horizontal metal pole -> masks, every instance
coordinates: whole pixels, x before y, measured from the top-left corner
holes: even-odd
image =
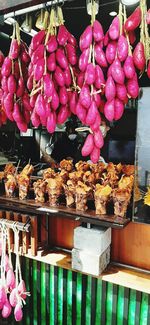
[[[4,20],[8,18],[21,15],[35,11],[45,8],[49,6],[58,5],[63,3],[69,0],[51,0],[53,1],[49,1],[45,3],[40,4],[26,8],[18,10],[8,13],[4,15]]]
[[[1,218],[0,220],[0,224],[1,226],[3,225],[15,231],[15,229],[20,230],[18,231],[22,231],[29,232],[30,230],[30,223],[29,219],[27,223],[23,223],[18,221],[14,221]]]

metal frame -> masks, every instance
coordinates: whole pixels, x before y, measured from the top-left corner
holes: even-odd
[[[13,230],[17,229],[18,231],[29,232],[30,230],[30,218],[28,218],[26,223],[19,222],[17,221],[13,221],[1,218],[0,221],[0,226],[4,226],[9,228]]]

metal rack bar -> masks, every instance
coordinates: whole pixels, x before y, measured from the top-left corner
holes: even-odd
[[[23,222],[9,220],[1,218],[0,221],[0,226],[3,226],[4,225],[9,228],[13,230],[16,229],[20,231],[27,232],[31,231],[30,230],[30,220],[28,219],[26,223],[21,223]]]
[[[12,17],[21,15],[35,11],[39,10],[46,7],[56,5],[62,4],[67,1],[69,0],[51,0],[53,1],[49,1],[45,3],[40,4],[26,8],[18,10],[8,13],[4,15],[4,19],[6,19]]]

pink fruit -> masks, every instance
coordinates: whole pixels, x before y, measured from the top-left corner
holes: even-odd
[[[19,55],[20,47],[17,40],[16,39],[12,39],[9,52],[9,57],[12,59],[17,59]]]
[[[58,34],[57,36],[57,40],[59,44],[59,45],[64,46],[66,43],[68,39],[69,33],[68,35],[68,31],[64,25],[60,25],[62,26],[59,26]]]
[[[114,108],[115,102],[113,98],[111,101],[107,101],[104,107],[104,114],[107,120],[111,122],[112,122],[114,118],[114,113],[115,115],[114,110],[115,112],[115,106]]]
[[[18,292],[20,296],[24,299],[26,299],[27,295],[26,294],[26,290],[27,292],[24,280],[21,280],[18,286]]]
[[[116,98],[115,101],[115,107],[114,116],[114,120],[118,120],[122,117],[124,110],[124,105],[122,101],[120,99]]]
[[[56,51],[56,50],[58,46],[57,39],[56,41],[56,36],[55,35],[51,35],[46,45],[46,48],[49,53],[51,53],[55,51]]]
[[[124,60],[127,58],[128,54],[128,44],[127,40],[125,36],[121,35],[119,38],[117,48],[118,59],[120,60],[120,62],[126,61]]]
[[[95,122],[98,112],[96,104],[94,100],[92,101],[87,113],[86,120],[86,124],[90,126],[91,125]]]
[[[47,123],[46,127],[48,132],[50,133],[54,133],[55,132],[56,124],[56,116],[55,112],[50,112],[48,117],[47,118]]]
[[[95,164],[99,161],[100,155],[100,149],[97,147],[95,145],[90,155],[90,157],[91,161]]]
[[[76,106],[76,114],[80,121],[84,124],[85,124],[86,116],[87,113],[85,108],[82,106],[80,102],[78,102]]]
[[[93,24],[93,35],[95,42],[99,42],[103,40],[104,36],[104,34],[102,26],[98,20],[95,20]]]
[[[114,97],[115,99],[116,92],[116,88],[115,83],[112,77],[110,76],[109,76],[106,82],[105,89],[105,95],[108,101],[111,101]]]
[[[89,85],[90,85],[94,84],[95,80],[95,65],[94,67],[93,63],[89,63],[86,69],[85,78],[85,83]]]
[[[85,86],[83,86],[80,93],[79,100],[82,106],[86,108],[90,108],[89,107],[91,103],[91,97],[89,88],[86,84]]]
[[[124,64],[123,68],[125,75],[126,78],[128,79],[132,79],[134,77],[135,73],[135,69],[134,65],[133,58],[132,56],[128,56],[125,61]]]
[[[86,139],[82,148],[82,155],[83,157],[88,156],[90,155],[93,150],[94,146],[94,139],[92,134],[88,134],[87,138]]]
[[[109,37],[113,40],[117,40],[119,36],[120,32],[120,24],[118,16],[116,16],[113,20],[109,28]]]
[[[19,302],[15,307],[14,312],[15,320],[17,321],[21,321],[23,317],[22,307],[21,306]]]
[[[12,309],[12,308],[8,300],[6,300],[3,306],[2,313],[2,317],[4,318],[8,318],[10,316]]]
[[[114,60],[116,56],[117,47],[117,43],[116,41],[112,41],[108,43],[106,50],[106,58],[109,64],[111,64]]]
[[[94,143],[97,148],[102,148],[104,144],[104,141],[101,130],[99,129],[95,131],[94,134]]]
[[[43,30],[40,31],[34,36],[33,37],[31,41],[31,42],[30,46],[33,51],[35,51],[39,46],[41,44],[44,42],[45,35],[45,31]]]
[[[108,63],[107,65],[107,61],[105,55],[105,54],[101,47],[97,44],[95,47],[95,59],[98,64],[102,67],[107,67]]]
[[[90,24],[89,27],[88,25],[82,34],[80,38],[79,46],[80,46],[81,51],[83,51],[85,49],[89,48],[92,43],[92,27]]]

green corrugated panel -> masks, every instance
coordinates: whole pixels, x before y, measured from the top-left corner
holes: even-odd
[[[32,288],[30,288],[30,280],[29,282],[30,276],[30,259],[26,258],[25,259],[25,272],[23,278],[24,276],[25,280],[27,292],[30,292],[32,296],[33,292],[32,294]],[[28,297],[27,296],[25,310],[26,310],[25,317],[25,325],[31,325],[30,320],[30,314],[32,311],[30,309],[30,299],[32,298]]]
[[[37,297],[37,261],[35,260],[33,260],[32,269],[32,293],[33,297],[32,295],[33,301],[33,325],[37,325],[38,323],[38,314]]]
[[[81,325],[81,320],[82,316],[81,318],[82,314],[81,316],[82,308],[82,275],[81,273],[77,273],[77,279],[76,286],[77,284],[76,291],[76,325]]]
[[[57,324],[59,325],[63,325],[63,270],[62,268],[58,268],[58,278],[57,295]]]
[[[41,276],[41,293],[40,291],[41,297],[41,318],[40,325],[46,325],[46,265],[45,263],[41,263],[41,270],[40,268]]]
[[[123,325],[124,317],[124,287],[120,286],[119,285],[118,291],[117,308],[117,325]]]
[[[69,269],[67,272],[67,325],[73,324],[72,323],[72,273]]]
[[[49,299],[50,303],[49,310],[50,308],[50,314],[49,323],[50,325],[54,325],[55,323],[55,311],[54,306],[55,302],[54,291],[54,266],[50,266],[50,279],[49,283],[50,287],[49,293],[50,295]]]
[[[102,280],[98,279],[97,281],[97,285],[96,300],[96,316],[95,325],[101,325],[101,318],[102,302]]]
[[[149,295],[145,293],[142,293],[141,309],[140,310],[140,325],[149,325],[148,322],[148,310],[149,304],[148,299],[149,301]]]
[[[132,289],[130,291],[130,296],[129,300],[130,298],[129,305],[128,320],[128,325],[135,325],[136,317],[136,291]]]
[[[150,296],[147,294],[138,292],[135,290],[131,289],[126,292],[127,289],[123,287],[104,282],[100,279],[95,279],[95,284],[92,288],[92,277],[87,275],[66,270],[52,266],[48,267],[49,273],[46,278],[46,264],[30,260],[26,258],[24,259],[25,265],[23,272],[23,277],[26,282],[27,291],[31,291],[31,297],[28,297],[24,309],[24,318],[23,325],[53,325],[57,324],[62,325],[125,325],[150,325],[149,316],[150,307],[149,304]],[[38,278],[40,281],[41,288],[40,293],[40,298],[37,294]],[[40,299],[40,312],[38,312],[39,299]],[[40,264],[40,272],[38,272],[38,264]],[[91,318],[92,313],[95,313],[95,317]],[[47,322],[47,314],[49,314],[49,319]],[[48,310],[46,310],[46,302],[48,302],[47,306]],[[50,286],[47,291],[46,286]]]
[[[91,304],[92,294],[91,289],[92,281],[92,277],[90,276],[88,276],[87,279],[86,297],[86,325],[91,325]]]
[[[111,283],[107,283],[107,288],[106,303],[106,325],[112,325],[110,324],[114,325],[112,324],[112,320],[113,304],[113,284]]]

